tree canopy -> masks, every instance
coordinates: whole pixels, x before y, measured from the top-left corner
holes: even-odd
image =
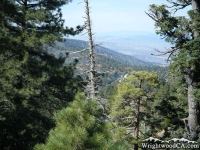
[[[161,5],[159,6],[154,4],[150,5],[149,11],[147,14],[155,21],[156,33],[161,35],[166,41],[171,43],[174,46],[170,48],[172,49],[160,53],[165,54],[169,53],[169,57],[171,61],[171,71],[174,75],[178,77],[177,81],[182,84],[186,84],[188,93],[188,110],[189,114],[188,119],[188,127],[186,128],[187,134],[185,134],[185,137],[191,140],[198,140],[199,114],[199,100],[198,96],[199,86],[200,79],[199,74],[200,66],[199,62],[200,62],[199,38],[200,40],[199,32],[200,32],[199,28],[200,22],[199,23],[200,13],[200,2],[197,0],[166,0],[171,4],[167,5]],[[192,9],[188,13],[188,17],[184,16],[176,16],[174,15],[177,11],[186,7],[191,5]],[[169,9],[173,7],[173,10]]]
[[[81,88],[80,83],[81,78],[74,76],[75,63],[64,67],[63,65],[67,56],[63,56],[58,58],[48,53],[48,48],[53,45],[55,41],[62,39],[63,35],[68,34],[76,35],[84,28],[79,26],[75,29],[64,27],[64,20],[62,19],[61,6],[70,2],[65,0],[58,1],[54,0],[2,0],[0,3],[0,53],[0,110],[0,125],[1,129],[0,134],[0,149],[31,149],[37,142],[43,142],[48,134],[48,132],[54,125],[52,118],[54,112],[66,106],[68,102],[73,100],[74,94]]]
[[[57,113],[54,117],[56,121],[56,127],[50,131],[49,138],[47,139],[45,144],[36,145],[35,150],[51,150],[60,149],[64,150],[85,149],[93,149],[100,150],[104,149],[113,150],[119,150],[128,149],[127,144],[122,143],[126,141],[119,140],[115,143],[112,136],[112,123],[107,121],[103,121],[99,118],[102,116],[102,110],[99,106],[98,101],[89,99],[87,102],[83,92],[76,95],[75,99],[67,108],[63,109]]]

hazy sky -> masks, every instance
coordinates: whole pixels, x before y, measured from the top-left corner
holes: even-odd
[[[93,25],[93,31],[98,33],[101,32],[119,31],[124,30],[141,31],[145,31],[154,33],[154,21],[145,14],[145,11],[148,11],[149,5],[154,3],[155,4],[160,4],[167,3],[166,0],[89,0],[91,9],[91,17]],[[84,9],[85,5],[83,1],[84,0],[74,0],[70,3],[62,8],[63,16],[65,20],[65,24],[69,27],[74,27],[79,24],[82,25],[84,21],[84,18],[82,18],[86,15],[84,14],[85,10]],[[186,13],[185,11],[181,11],[178,15],[185,15]]]

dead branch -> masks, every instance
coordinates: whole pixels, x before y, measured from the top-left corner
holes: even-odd
[[[183,2],[175,2],[172,0],[167,0],[168,2],[172,4],[172,6],[168,6],[166,5],[167,8],[175,8],[173,10],[175,14],[178,10],[183,9],[188,6],[191,5],[192,0],[183,0]]]
[[[159,22],[159,20],[155,19],[157,17],[155,15],[148,13],[145,11],[145,12],[150,18],[156,22]]]
[[[157,49],[153,49],[159,53],[161,54],[155,54],[151,53],[151,55],[156,56],[162,56],[168,54],[169,54],[169,55],[167,59],[167,63],[169,61],[171,56],[178,50],[181,48],[179,47],[170,47],[173,49],[167,49],[166,47],[166,51],[161,51]]]
[[[67,55],[69,55],[82,52],[90,49],[87,48],[79,51],[73,52],[72,52]]]

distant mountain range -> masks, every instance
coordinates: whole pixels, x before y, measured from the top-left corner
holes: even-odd
[[[154,50],[157,49],[161,51],[165,51],[166,49],[170,47],[170,44],[166,42],[157,35],[153,33],[146,32],[130,31],[118,31],[116,32],[115,32],[98,33],[94,35],[94,39],[95,43],[100,44],[101,44],[101,46],[119,53],[122,53],[126,55],[133,56],[133,57],[143,61],[158,65],[167,65],[166,60],[168,56],[167,55],[163,56],[155,56],[155,55],[159,53]],[[78,37],[73,37],[73,39],[78,39],[87,40],[87,36],[80,36],[82,37],[76,36]],[[150,55],[152,54],[156,54],[154,55]]]
[[[166,67],[161,67],[161,64],[152,62],[148,62],[141,60],[138,59],[133,56],[125,55],[101,46],[96,46],[95,49],[95,53],[96,53],[95,57],[96,65],[95,69],[98,73],[102,74],[103,72],[104,76],[102,79],[102,83],[103,85],[107,84],[111,84],[118,80],[119,80],[119,78],[125,74],[134,70],[137,71],[145,70],[148,71],[154,71],[158,73],[159,75],[163,76],[162,74],[166,75],[166,71],[160,71],[161,70],[166,70]],[[68,57],[65,61],[66,64],[72,63],[76,58],[78,61],[76,68],[77,68],[75,74],[79,74],[85,76],[87,72],[89,69],[89,61],[88,56],[89,52],[88,50],[77,53],[73,53],[79,51],[80,51],[86,48],[88,48],[88,42],[81,40],[77,40],[68,38],[62,42],[57,42],[52,46],[48,48],[48,52],[58,57],[63,56],[67,53]]]
[[[149,66],[158,65],[162,65],[161,63],[153,62],[147,62],[139,59],[133,56],[128,55],[117,52],[109,49],[102,46],[96,46],[95,48],[95,52],[98,54],[105,56],[112,59],[116,60],[125,64],[139,66]],[[72,51],[78,51],[84,49],[88,47],[88,43],[86,41],[80,40],[70,39],[66,39],[66,41],[61,43],[62,42],[58,42],[56,47],[58,50],[62,50],[59,53],[68,51],[70,53]],[[58,53],[58,51],[56,52],[55,50],[51,49],[50,52],[53,53]],[[80,56],[76,54],[76,57],[78,57]]]

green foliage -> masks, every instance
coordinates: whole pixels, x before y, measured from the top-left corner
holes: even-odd
[[[181,46],[181,44],[191,39],[191,33],[189,32],[188,25],[190,20],[183,16],[177,17],[172,15],[170,11],[168,10],[167,9],[166,5],[156,6],[158,5],[152,4],[154,5],[150,5],[150,9],[149,9],[151,17],[155,20],[156,33],[159,34],[164,37],[166,41],[171,43],[174,44],[179,44],[175,46]]]
[[[159,82],[159,79],[156,73],[154,72],[150,72],[152,73],[145,71],[140,71],[136,72],[135,71],[131,72],[128,78],[126,79],[131,82],[135,82],[139,84],[138,86],[144,82],[149,85],[154,86],[156,86],[154,87],[158,86]]]
[[[184,75],[188,75],[193,74],[193,80],[194,78],[195,82],[199,82],[200,81],[199,72],[200,65],[199,63],[200,59],[199,55],[200,51],[199,49],[200,39],[199,37],[191,41],[189,41],[183,45],[183,47],[174,59],[174,63],[172,63],[171,68],[174,68],[174,71],[172,70],[173,73],[177,75],[182,76],[183,79],[184,77]]]
[[[116,92],[116,84],[112,84],[110,85],[106,85],[102,87],[99,93],[100,96],[107,99],[112,99]]]
[[[164,53],[169,53],[171,58],[170,71],[175,77],[178,83],[176,86],[184,87],[188,89],[187,95],[181,95],[183,96],[187,96],[188,108],[188,124],[185,128],[187,133],[186,137],[183,133],[185,138],[192,140],[197,140],[199,131],[196,130],[199,126],[199,107],[198,100],[199,96],[196,91],[199,91],[199,87],[200,77],[199,78],[200,62],[199,40],[200,32],[199,28],[200,22],[200,12],[199,10],[200,4],[198,0],[193,0],[190,4],[186,1],[181,0],[175,1],[167,1],[174,5],[172,7],[168,7],[164,5],[158,6],[154,4],[150,6],[148,15],[155,21],[155,26],[157,29],[156,33],[161,35],[165,40],[173,45],[169,51]],[[175,12],[190,5],[192,5],[192,10],[188,11],[188,17],[184,16],[175,16],[169,8],[174,8]],[[173,123],[166,120],[167,123],[169,124]],[[174,115],[180,117],[177,113]],[[169,108],[173,108],[169,105],[168,106]],[[178,121],[178,117],[176,120]]]
[[[132,71],[132,70],[137,71],[147,71],[151,72],[153,71],[157,73],[160,76],[164,77],[167,73],[168,67],[152,66],[143,66],[144,64],[139,63],[136,61],[133,66],[124,61],[124,59],[121,60],[115,59],[119,57],[118,53],[114,55],[115,57],[113,58],[109,57],[110,53],[112,53],[111,51],[106,49],[102,47],[96,47],[96,49],[95,49],[97,53],[105,53],[103,52],[107,50],[107,52],[108,56],[101,55],[97,56],[95,62],[96,60],[96,69],[101,71],[100,72],[104,74],[102,78],[102,83],[103,87],[105,85],[112,84],[122,76]],[[56,45],[56,49],[51,49],[53,54],[57,55],[57,57],[60,53],[63,54],[67,51],[70,53],[71,52],[85,49],[87,46],[87,42],[79,40],[66,39],[66,41],[64,42],[57,42]],[[82,51],[84,52],[69,55],[70,58],[65,62],[70,63],[71,58],[76,57],[80,58],[82,59],[79,59],[78,67],[84,69],[84,70],[88,70],[87,63],[87,59],[83,56],[88,55],[88,51]],[[101,92],[101,87],[100,89],[100,95],[105,98],[107,96],[102,94]],[[78,73],[78,74],[82,74],[82,70],[81,69]],[[60,50],[58,52],[57,48],[58,49]]]
[[[185,87],[181,87],[177,88],[177,84],[171,82],[170,85],[162,85],[159,90],[155,93],[155,100],[153,104],[154,108],[154,112],[157,120],[158,125],[157,127],[158,131],[160,131],[164,130],[164,134],[160,137],[165,140],[173,138],[181,137],[182,132],[184,129],[184,124],[182,120],[180,120],[187,117],[187,108],[186,93],[183,93]]]
[[[79,81],[82,79],[73,77],[73,72],[74,68],[73,65],[61,67],[65,60],[61,59],[56,59],[55,57],[48,54],[43,54],[42,60],[38,60],[34,57],[30,55],[26,54],[24,59],[20,61],[10,60],[0,67],[1,72],[0,79],[0,85],[1,93],[0,91],[1,101],[1,109],[0,116],[5,119],[0,121],[1,130],[0,135],[1,147],[4,148],[15,149],[17,146],[21,149],[30,149],[35,143],[43,141],[48,134],[49,129],[53,127],[54,123],[51,118],[55,110],[61,109],[62,107],[66,107],[68,102],[72,101],[73,95],[80,88]]]
[[[185,86],[177,83],[178,82],[177,78],[174,78],[170,76],[162,80],[154,77],[157,74],[143,71],[137,72],[131,72],[127,78],[116,86],[113,87],[113,96],[110,96],[108,103],[111,108],[111,115],[114,119],[115,125],[115,132],[114,136],[117,140],[121,138],[132,143],[137,143],[137,141],[133,139],[133,129],[126,130],[126,126],[130,125],[131,122],[134,127],[135,120],[131,121],[131,117],[135,117],[135,112],[136,110],[135,105],[129,105],[133,96],[137,97],[139,95],[144,96],[144,94],[146,98],[142,99],[141,105],[140,120],[141,118],[140,127],[140,138],[157,137],[164,140],[168,140],[172,138],[179,137],[183,134],[184,128],[184,122],[180,119],[187,118],[187,104]],[[144,80],[139,91],[135,89],[139,87],[139,81]],[[130,117],[129,120],[124,120],[125,117]],[[163,74],[161,70],[159,73]],[[128,131],[130,134],[126,135]]]
[[[150,66],[129,66],[130,70],[126,70],[126,67],[122,65],[122,67],[120,67],[124,70],[121,72],[116,71],[118,70],[110,70],[110,72],[114,71],[116,73],[108,73],[104,74],[103,78],[102,79],[102,84],[106,86],[102,86],[100,89],[99,94],[100,96],[107,99],[112,100],[114,95],[115,95],[116,91],[116,85],[118,82],[120,75],[121,77],[124,76],[124,75],[129,73],[133,70],[137,72],[137,71],[141,71],[154,72],[159,76],[160,80],[161,83],[162,81],[162,84],[165,84],[165,79],[168,72],[168,67]],[[111,63],[110,65],[115,66],[118,68],[118,65]],[[108,66],[110,64],[108,62],[107,64]],[[106,67],[106,65],[102,65],[105,67]],[[107,67],[106,71],[108,69]]]
[[[49,131],[54,125],[52,118],[53,113],[57,110],[66,107],[67,103],[72,100],[74,95],[78,89],[80,77],[74,77],[74,64],[63,67],[66,57],[55,58],[53,55],[48,54],[47,47],[55,42],[55,40],[60,40],[64,34],[75,34],[82,30],[82,27],[77,27],[77,31],[72,31],[72,29],[64,28],[64,19],[63,21],[60,7],[69,2],[68,0],[63,0],[59,1],[53,0],[49,1],[43,0],[28,0],[26,1],[4,0],[0,2],[0,52],[0,111],[0,149],[22,149],[32,149],[36,143],[44,141]]]
[[[159,79],[156,73],[152,72],[152,73],[144,71],[133,71],[122,82],[117,85],[117,90],[115,94],[114,98],[111,103],[111,111],[110,115],[113,119],[116,125],[116,130],[115,137],[118,138],[120,137],[125,139],[130,142],[129,143],[133,144],[139,142],[134,136],[133,134],[136,126],[136,118],[139,114],[139,123],[141,128],[140,133],[140,139],[145,138],[143,137],[151,136],[154,132],[151,127],[154,125],[154,129],[156,126],[154,118],[154,117],[152,113],[153,109],[153,101],[154,97],[153,93],[154,87],[158,86],[159,82]],[[140,108],[139,112],[137,112],[138,110],[138,105]],[[138,100],[140,101],[138,104]],[[150,133],[147,132],[149,131]]]
[[[172,43],[173,45],[171,53],[172,62],[170,66],[171,70],[174,74],[182,77],[186,75],[188,75],[192,77],[195,83],[200,81],[198,76],[199,72],[198,71],[200,66],[199,65],[199,40],[199,36],[197,36],[200,32],[199,28],[200,22],[200,16],[199,12],[195,12],[195,10],[192,10],[188,11],[189,18],[188,18],[184,16],[178,16],[172,15],[172,13],[167,8],[165,5],[158,6],[154,4],[150,5],[149,14],[155,21],[155,27],[159,30],[155,31],[164,38],[168,42]],[[185,2],[181,1],[180,3],[184,4]]]
[[[55,115],[56,127],[50,131],[49,138],[47,139],[45,144],[39,144],[35,146],[35,150],[55,150],[59,149],[64,150],[87,149],[103,150],[104,149],[122,150],[128,148],[126,145],[119,142],[114,142],[112,138],[112,132],[111,134],[112,125],[110,122],[100,121],[98,118],[103,114],[96,101],[97,100],[91,100],[86,101],[86,99],[83,93],[80,93],[76,95],[74,102],[70,103],[68,107],[60,111]]]

